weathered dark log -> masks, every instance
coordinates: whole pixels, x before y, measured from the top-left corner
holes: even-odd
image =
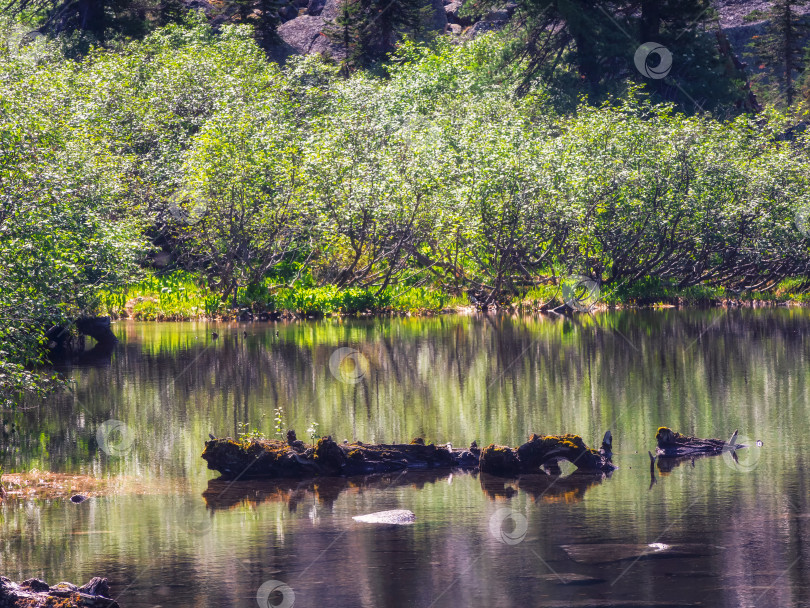
[[[80,588],[70,583],[62,582],[50,587],[46,582],[36,579],[30,579],[18,584],[5,577],[0,577],[0,608],[10,608],[20,606],[35,608],[50,606],[59,606],[65,608],[119,608],[117,603],[108,597],[109,591],[107,579],[96,577]]]
[[[571,434],[542,436],[533,434],[528,441],[516,449],[501,446],[489,445],[482,451],[480,459],[480,471],[494,475],[512,476],[524,473],[537,473],[544,469],[553,474],[559,474],[558,460],[567,460],[576,466],[578,470],[585,472],[611,472],[617,467],[611,463],[611,453],[612,438],[609,430],[604,437],[602,447],[599,451],[588,448],[580,436]]]
[[[338,445],[329,437],[321,437],[314,446],[308,446],[296,439],[294,431],[289,431],[285,441],[254,438],[238,441],[229,438],[207,440],[202,456],[210,469],[218,471],[226,478],[235,479],[266,478],[303,478],[315,476],[362,475],[410,469],[427,469],[460,467],[469,468],[480,467],[483,472],[505,476],[546,471],[552,474],[559,474],[558,460],[567,460],[584,472],[609,472],[616,468],[611,461],[611,434],[606,433],[601,450],[597,451],[588,448],[578,435],[546,436],[533,435],[528,442],[515,449],[492,445],[480,451],[474,443],[467,450],[454,449],[450,446],[425,445],[420,437],[407,444],[364,445],[360,442]]]
[[[303,478],[315,476],[358,475],[396,471],[407,469],[425,469],[459,467],[474,467],[478,465],[477,450],[455,450],[449,447],[420,443],[367,445],[357,442],[352,444],[338,445],[329,437],[321,437],[314,446],[308,446],[295,439],[292,443],[266,439],[252,439],[244,441],[236,441],[230,438],[207,441],[202,456],[207,462],[209,469],[219,471],[224,477],[234,479],[267,478]]]
[[[85,317],[76,320],[76,326],[79,333],[90,336],[98,342],[102,344],[115,344],[117,339],[111,329],[111,322],[110,317]]]
[[[735,431],[730,440],[726,441],[718,439],[702,439],[683,435],[673,431],[667,427],[659,427],[656,434],[657,446],[657,454],[666,457],[678,457],[702,454],[719,454],[725,451],[732,451],[747,447],[745,444],[736,444],[737,431]]]

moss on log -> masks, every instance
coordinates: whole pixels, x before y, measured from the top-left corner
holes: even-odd
[[[454,449],[450,446],[426,445],[420,437],[407,444],[388,444],[366,445],[361,442],[338,444],[329,437],[322,437],[312,447],[297,440],[294,431],[289,431],[287,442],[261,438],[251,438],[238,441],[228,438],[207,440],[202,456],[208,464],[208,468],[220,472],[226,479],[277,478],[304,478],[318,476],[364,475],[409,469],[466,468],[480,467],[482,472],[505,476],[545,471],[552,474],[559,474],[558,460],[569,460],[582,472],[607,472],[616,468],[611,462],[611,435],[607,432],[601,450],[593,450],[587,447],[581,437],[574,435],[546,436],[532,435],[528,442],[516,449],[492,445],[480,451],[474,443],[467,449]]]
[[[47,607],[54,608],[118,608],[118,604],[109,597],[110,591],[106,578],[96,577],[84,585],[80,587],[70,583],[62,582],[52,586],[41,580],[32,578],[18,584],[5,577],[0,577],[0,608],[24,607],[31,608]]]
[[[482,472],[494,475],[508,476],[545,471],[552,474],[559,474],[558,460],[566,460],[575,465],[579,471],[603,473],[613,471],[616,467],[611,461],[612,454],[611,449],[612,438],[609,430],[605,436],[601,450],[589,449],[580,436],[570,434],[541,436],[533,434],[527,442],[515,449],[491,444],[482,450],[479,465]]]
[[[206,442],[202,457],[208,462],[208,468],[220,472],[224,477],[233,479],[266,478],[303,478],[316,476],[359,475],[390,472],[407,469],[426,469],[460,467],[474,467],[478,465],[478,450],[474,446],[467,450],[462,450],[415,441],[409,444],[389,444],[367,445],[360,442],[341,444],[335,443],[331,437],[321,437],[313,447],[295,439],[293,432],[287,442],[255,438],[243,441],[236,441],[232,439],[213,439]]]

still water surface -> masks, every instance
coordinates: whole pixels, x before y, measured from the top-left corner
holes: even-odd
[[[294,591],[296,607],[649,606],[810,606],[810,512],[807,488],[810,442],[810,310],[621,311],[574,318],[486,316],[218,325],[116,323],[120,343],[111,357],[67,368],[76,390],[16,415],[17,432],[2,436],[5,471],[37,469],[89,474],[111,479],[111,491],[78,505],[65,501],[0,505],[0,573],[17,580],[33,577],[82,583],[95,575],[107,576],[121,607],[257,607],[256,592],[266,580],[282,581]],[[221,482],[199,456],[208,433],[235,436],[242,421],[272,437],[274,408],[283,408],[285,424],[303,437],[312,421],[333,438],[393,443],[419,436],[438,443],[521,444],[530,433],[576,432],[597,447],[605,430],[612,430],[617,471],[608,479],[571,477],[551,484],[541,478],[506,480],[468,473],[415,473],[358,479],[293,482]],[[723,456],[682,463],[651,483],[648,458],[659,425],[701,436],[728,438],[734,430],[762,447],[739,452],[739,462]],[[358,383],[341,382],[330,370],[329,358],[338,347],[355,347],[369,363]],[[108,419],[123,421],[132,439],[131,449],[111,457],[98,448],[96,430]],[[379,527],[354,522],[351,516],[388,509],[409,509],[417,515],[414,525]]]

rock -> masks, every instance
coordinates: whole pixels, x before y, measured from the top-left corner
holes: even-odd
[[[541,580],[565,586],[574,586],[600,584],[606,582],[606,579],[589,576],[576,573],[556,573],[552,574],[539,575],[537,578]]]
[[[623,600],[619,599],[615,600],[597,598],[599,599],[573,599],[562,601],[548,601],[543,604],[544,608],[690,608],[703,606],[703,603],[681,602],[664,600],[660,601],[654,600]]]
[[[492,22],[496,22],[505,21],[509,19],[510,15],[508,11],[503,9],[496,9],[491,11],[484,17],[484,21]]]
[[[444,6],[445,18],[448,23],[455,24],[462,26],[468,26],[472,24],[472,22],[469,17],[463,17],[459,15],[459,13],[462,7],[462,0],[454,0]]]
[[[408,510],[388,510],[365,515],[355,516],[352,519],[358,522],[363,523],[395,525],[409,525],[415,523],[415,514]]]
[[[503,28],[507,21],[480,21],[471,26],[463,35],[468,39],[472,39],[481,34],[492,31],[497,31]]]
[[[299,16],[299,11],[297,7],[291,4],[287,4],[283,6],[277,11],[282,22],[286,22],[291,20]],[[241,319],[244,320],[252,320],[253,316],[251,313],[247,312],[242,314]]]
[[[336,59],[341,59],[345,57],[345,49],[331,41],[324,32],[327,26],[328,19],[324,16],[328,8],[324,8],[320,16],[301,15],[282,24],[277,28],[277,32],[281,39],[295,52],[302,54],[324,53]]]
[[[320,16],[327,3],[327,0],[309,0],[306,4],[307,10],[307,14],[313,16]]]
[[[88,500],[88,497],[83,495],[77,495],[79,494],[72,496],[70,499],[71,502],[78,504]]]
[[[443,0],[432,0],[433,15],[432,30],[443,33],[448,23]]]
[[[711,555],[717,552],[715,548],[704,544],[669,544],[657,542],[647,544],[615,543],[562,545],[561,547],[575,562],[585,564],[604,564],[633,559],[688,558]]]
[[[448,32],[453,34],[455,35],[459,35],[462,33],[463,29],[461,25],[455,24],[448,24]]]

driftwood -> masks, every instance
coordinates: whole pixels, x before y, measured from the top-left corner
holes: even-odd
[[[227,479],[276,478],[290,478],[297,479],[319,476],[363,475],[416,469],[461,468],[480,468],[482,472],[507,476],[545,471],[552,474],[559,474],[558,460],[569,460],[581,471],[605,473],[616,468],[611,462],[611,434],[607,431],[600,451],[589,449],[578,435],[544,436],[532,435],[528,442],[515,449],[492,445],[480,451],[474,443],[467,449],[454,449],[450,446],[426,445],[421,438],[414,439],[410,444],[390,444],[366,445],[360,442],[337,444],[329,437],[321,437],[313,447],[298,441],[294,431],[288,431],[288,438],[286,442],[261,438],[251,438],[240,440],[214,438],[206,442],[202,457],[208,462],[208,468],[219,472]]]
[[[737,433],[736,429],[728,441],[717,439],[701,439],[680,434],[666,427],[660,427],[656,434],[657,446],[657,454],[663,457],[682,457],[700,455],[720,454],[724,452],[731,452],[748,446],[736,443]]]
[[[734,432],[728,441],[717,439],[702,439],[683,435],[665,427],[660,427],[656,434],[657,446],[656,457],[650,454],[651,462],[651,489],[655,482],[654,466],[657,458],[657,468],[660,473],[666,474],[687,461],[694,468],[696,459],[727,453],[737,462],[737,450],[749,447],[746,445],[737,443],[738,430]]]
[[[255,438],[243,441],[229,439],[214,439],[206,442],[202,457],[208,462],[208,468],[219,471],[225,478],[236,479],[263,478],[303,478],[316,476],[361,475],[416,469],[425,469],[478,466],[479,450],[473,446],[468,450],[454,449],[450,446],[425,445],[423,440],[415,439],[409,444],[388,444],[368,445],[358,442],[339,445],[329,437],[321,437],[314,446],[309,446],[296,439],[294,431],[289,431],[287,442]]]
[[[0,577],[0,608],[10,608],[20,606],[24,606],[28,608],[48,607],[77,608],[118,608],[118,604],[113,600],[109,598],[110,592],[106,578],[94,578],[86,584],[80,587],[70,583],[62,582],[52,586],[41,580],[35,579],[30,579],[18,584],[5,577]]]

